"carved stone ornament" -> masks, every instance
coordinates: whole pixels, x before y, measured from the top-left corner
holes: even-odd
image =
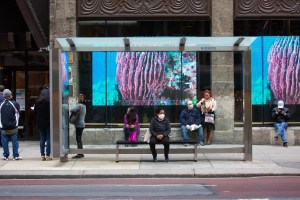
[[[264,17],[262,18],[279,17],[300,17],[300,0],[235,0],[235,17],[241,18],[245,17],[250,18],[248,17],[255,18],[259,18]]]
[[[161,17],[165,16],[166,17],[174,18],[179,16],[182,17],[194,17],[209,18],[211,14],[211,0],[77,0],[77,7],[78,9],[77,16],[79,18],[131,18],[145,17],[146,18]]]

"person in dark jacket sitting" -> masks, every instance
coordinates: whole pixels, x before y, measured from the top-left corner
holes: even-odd
[[[284,103],[281,99],[277,104],[277,107],[273,108],[272,113],[272,117],[274,120],[274,125],[277,132],[277,135],[274,137],[277,142],[280,135],[283,143],[284,148],[285,147],[289,146],[287,144],[286,130],[288,126],[288,122],[287,122],[291,117],[291,115],[288,108],[284,107]]]
[[[204,146],[203,139],[203,130],[201,124],[203,120],[202,116],[201,116],[199,111],[193,105],[193,103],[189,98],[186,102],[187,107],[183,110],[182,111],[179,118],[180,118],[182,134],[183,140],[189,140],[188,133],[188,131],[196,131],[198,132],[199,142],[200,145]]]
[[[169,162],[169,156],[168,158],[169,150],[169,135],[171,131],[169,119],[165,117],[165,113],[164,108],[160,107],[156,109],[156,116],[151,119],[150,124],[150,130],[151,136],[149,145],[152,153],[154,163],[155,162],[157,162],[157,154],[155,146],[158,141],[162,141],[162,142],[164,146],[164,150],[165,162]]]

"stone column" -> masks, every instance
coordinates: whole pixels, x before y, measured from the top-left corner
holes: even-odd
[[[218,143],[225,143],[229,144],[234,142],[234,68],[233,53],[229,52],[215,52],[211,54],[211,78],[212,92],[217,101],[216,122],[216,129],[214,135],[213,142]],[[212,0],[212,36],[217,36],[222,37],[229,36],[233,36],[233,16],[234,4],[233,0]]]
[[[77,33],[76,18],[76,1],[74,0],[50,0],[50,46],[51,48],[55,47],[55,40],[53,40],[57,37],[76,37]],[[73,56],[73,63],[70,63],[71,76],[70,79],[70,84],[74,86],[74,95],[76,98],[77,91],[78,91],[76,83],[78,79],[77,67],[77,62],[78,58],[76,53],[74,53]],[[71,102],[75,100],[72,98],[73,94],[70,94],[71,99],[70,97]]]

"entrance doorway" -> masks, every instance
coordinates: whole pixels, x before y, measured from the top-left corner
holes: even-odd
[[[45,85],[49,85],[49,74],[48,69],[30,70],[23,71],[22,69],[10,67],[3,67],[2,72],[2,82],[5,87],[6,88],[11,90],[13,94],[13,97],[20,105],[19,135],[20,139],[29,140],[39,140],[39,133],[36,126],[36,119],[34,111],[34,106],[35,102],[39,95],[41,88]]]

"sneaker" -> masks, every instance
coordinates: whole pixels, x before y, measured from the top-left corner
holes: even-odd
[[[8,157],[4,157],[6,156],[2,157],[2,160],[9,160]]]
[[[288,147],[287,142],[284,142],[283,145],[283,147]]]
[[[17,160],[15,161],[19,160],[22,160],[22,157],[16,157],[12,160]]]
[[[169,158],[165,158],[165,162],[168,163],[169,162]]]
[[[41,156],[41,160],[44,161],[46,160],[45,156]]]
[[[74,159],[79,159],[84,157],[84,155],[78,154],[72,157]]]
[[[277,143],[278,140],[278,136],[275,136],[274,139]]]
[[[52,159],[52,157],[48,156],[44,159],[47,161],[53,160]]]
[[[203,142],[199,142],[200,147],[201,146],[204,146],[204,143]]]
[[[153,162],[157,162],[157,158],[155,156],[153,159]]]

